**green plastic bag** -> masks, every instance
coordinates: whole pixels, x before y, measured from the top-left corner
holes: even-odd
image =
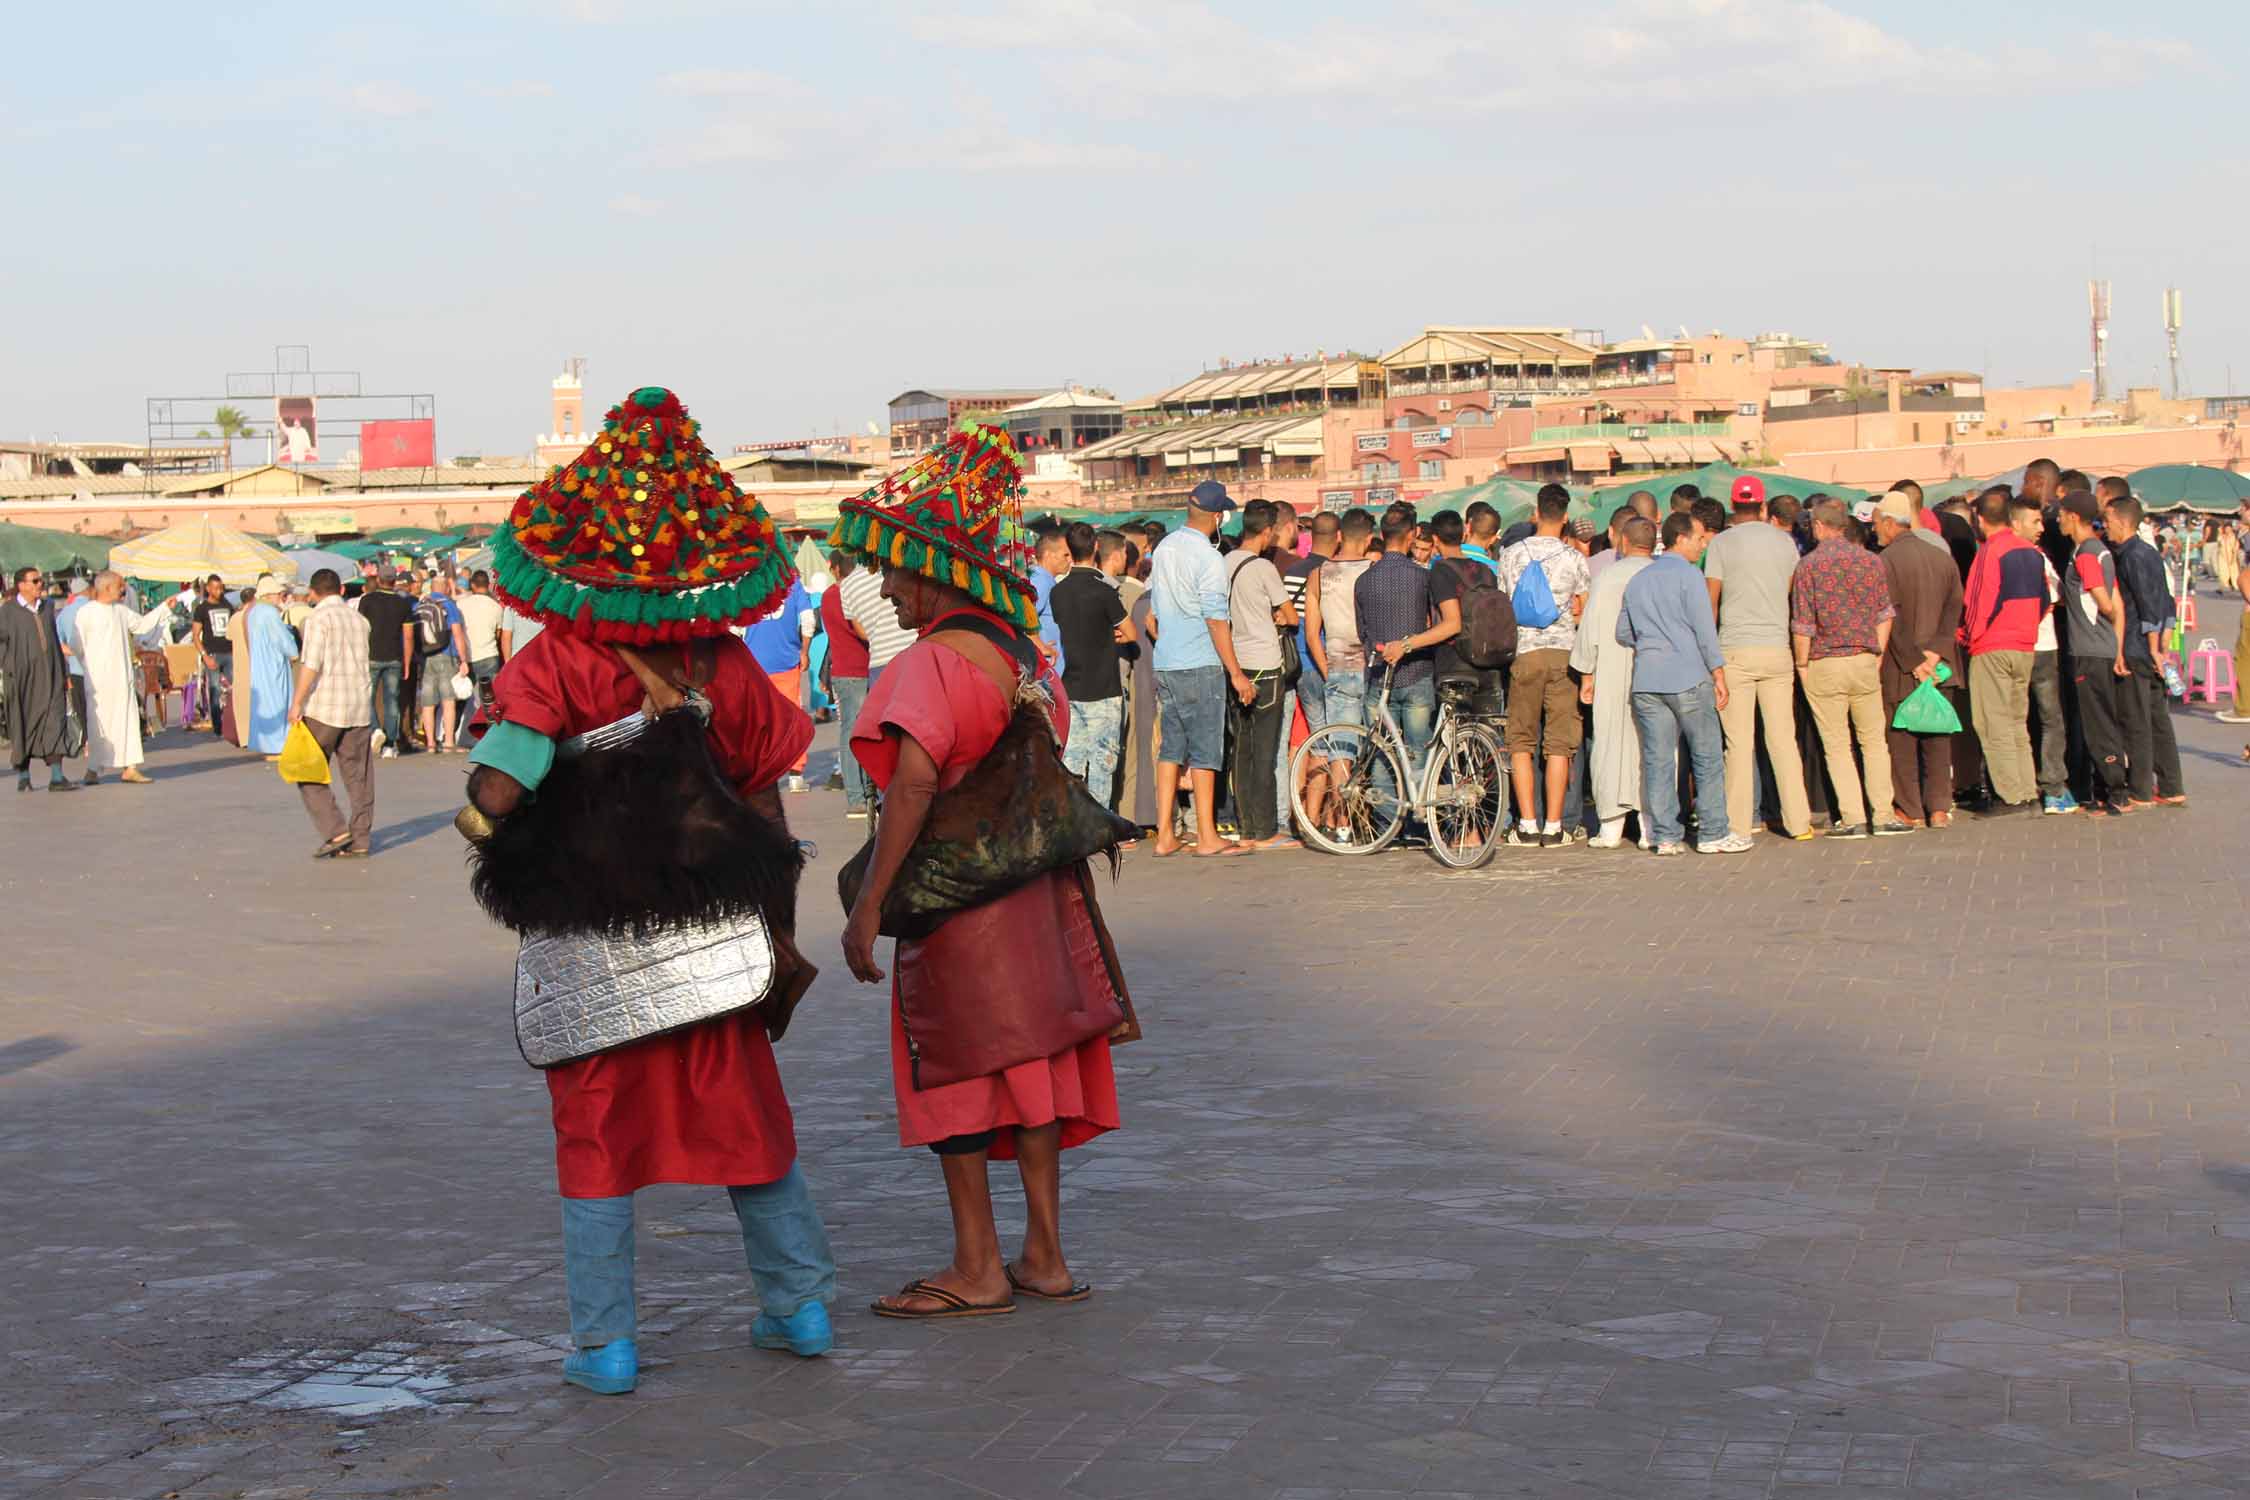
[[[1953,707],[1939,691],[1940,684],[1951,678],[1950,669],[1940,662],[1931,678],[1924,680],[1900,702],[1892,722],[1893,728],[1916,734],[1932,735],[1960,733],[1963,726]]]

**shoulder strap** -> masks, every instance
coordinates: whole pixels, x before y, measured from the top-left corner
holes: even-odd
[[[1019,634],[980,615],[964,611],[944,616],[937,622],[946,628],[932,631],[926,639],[940,643],[977,666],[1012,703],[1020,683],[1037,677],[1037,656]],[[990,650],[968,649],[974,641]],[[1012,664],[1015,670],[1010,673],[1004,663]]]
[[[620,644],[613,644],[612,649],[642,685],[647,701],[646,710],[654,716],[674,711],[684,703],[688,694],[698,690],[710,680],[715,654],[711,641],[693,641],[682,650],[683,680],[676,681],[659,674],[636,649]]]

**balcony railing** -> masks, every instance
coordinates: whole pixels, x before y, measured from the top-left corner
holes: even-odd
[[[1601,389],[1675,383],[1676,377],[1673,367],[1667,366],[1643,372],[1629,371],[1614,371],[1597,374],[1594,379],[1594,388]]]
[[[1636,441],[1647,438],[1724,438],[1730,434],[1727,423],[1694,423],[1658,422],[1654,423],[1600,423],[1534,428],[1530,441],[1535,444],[1611,441]]]
[[[1388,387],[1388,395],[1394,398],[1430,394],[1459,394],[1491,391],[1503,394],[1564,395],[1584,393],[1594,388],[1593,379],[1584,376],[1520,377],[1500,376],[1468,380],[1422,381],[1392,381]]]

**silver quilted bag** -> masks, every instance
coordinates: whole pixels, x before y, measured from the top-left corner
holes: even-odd
[[[514,1001],[517,1037],[524,1059],[536,1068],[549,1068],[761,1004],[773,991],[776,966],[773,943],[763,918],[755,913],[702,926],[665,928],[646,938],[572,934],[526,938],[518,949]]]

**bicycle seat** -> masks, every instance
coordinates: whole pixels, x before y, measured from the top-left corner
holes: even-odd
[[[1437,683],[1437,695],[1441,703],[1456,710],[1466,710],[1478,693],[1479,684],[1474,678],[1444,678]]]

